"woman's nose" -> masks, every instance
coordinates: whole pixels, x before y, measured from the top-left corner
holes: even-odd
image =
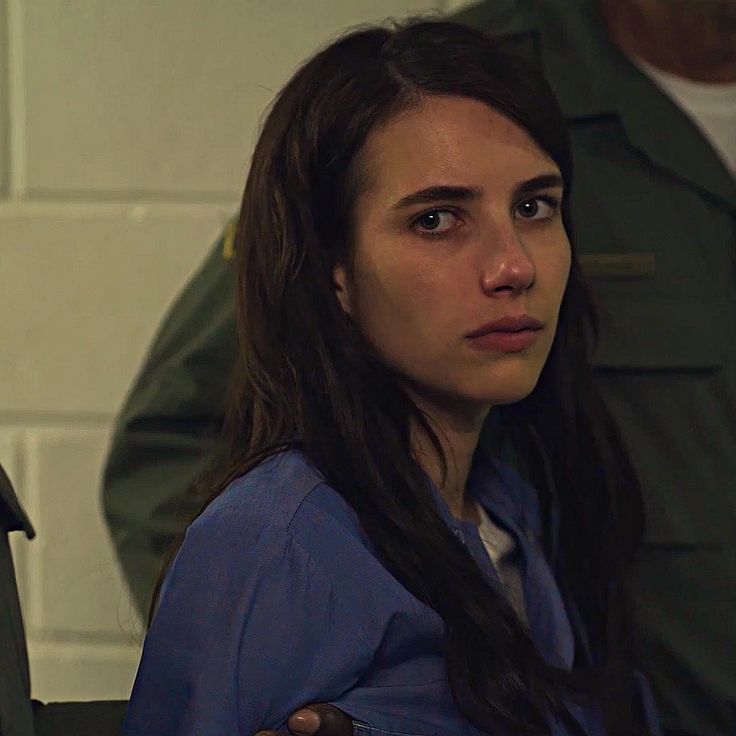
[[[484,239],[481,275],[481,287],[484,293],[491,295],[509,292],[515,293],[529,289],[534,282],[536,275],[535,265],[528,251],[512,226],[495,227],[493,233]]]

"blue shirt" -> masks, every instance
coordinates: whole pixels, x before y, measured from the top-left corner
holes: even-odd
[[[435,611],[415,598],[386,570],[352,509],[300,452],[293,450],[276,455],[232,483],[192,525],[166,577],[157,612],[146,640],[123,731],[128,736],[249,736],[266,727],[288,733],[285,724],[291,712],[310,702],[330,702],[348,714],[356,724],[355,733],[435,736],[483,734],[460,714],[451,696],[443,656],[443,621]],[[541,655],[551,664],[570,668],[574,657],[574,637],[563,600],[540,546],[541,521],[536,493],[510,468],[488,459],[475,459],[467,489],[497,523],[511,532],[521,553],[524,594],[531,633]],[[498,577],[474,524],[455,519],[434,485],[430,486],[442,517],[466,546],[488,578],[498,586]],[[573,709],[588,736],[604,735],[597,710]],[[555,736],[568,734],[561,724],[553,723]]]

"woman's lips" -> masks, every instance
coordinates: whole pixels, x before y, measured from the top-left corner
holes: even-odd
[[[537,339],[538,330],[527,329],[523,329],[518,331],[496,331],[488,332],[479,336],[466,338],[471,348],[481,351],[492,351],[508,353],[520,352],[531,346]]]
[[[469,338],[475,338],[490,332],[502,331],[503,332],[515,332],[525,330],[536,330],[541,329],[545,324],[527,314],[521,314],[519,315],[507,315],[494,321],[485,324],[473,331],[464,335]]]

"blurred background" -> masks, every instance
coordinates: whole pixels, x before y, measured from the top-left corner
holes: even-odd
[[[33,697],[44,700],[127,699],[136,669],[143,630],[120,575],[99,507],[99,477],[113,420],[160,319],[237,206],[260,117],[272,97],[302,59],[341,30],[353,24],[426,11],[452,11],[467,3],[446,0],[207,0],[0,0],[0,458],[38,532],[33,542],[12,534],[30,652]]]

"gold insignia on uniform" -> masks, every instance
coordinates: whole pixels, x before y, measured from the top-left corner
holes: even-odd
[[[231,260],[234,256],[235,251],[234,244],[236,232],[236,222],[232,219],[226,226],[223,235],[222,257],[226,260]]]
[[[655,276],[655,254],[648,252],[638,253],[589,253],[580,255],[579,259],[584,275],[589,278],[617,279],[636,278],[651,278]]]

